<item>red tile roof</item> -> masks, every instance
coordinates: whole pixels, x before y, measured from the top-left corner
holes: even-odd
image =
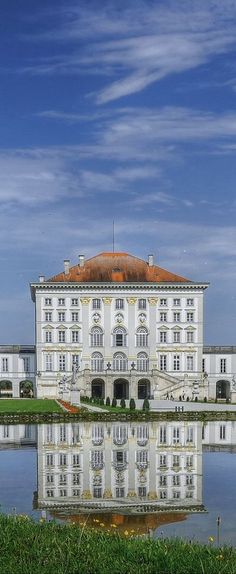
[[[171,282],[181,283],[183,282],[190,283],[190,280],[175,274],[155,265],[149,266],[147,262],[137,257],[124,253],[107,253],[105,252],[97,255],[86,261],[81,268],[78,264],[70,268],[67,274],[63,272],[56,275],[47,280],[49,282],[77,282],[81,283],[106,282],[117,282],[121,283],[126,282],[148,283]]]

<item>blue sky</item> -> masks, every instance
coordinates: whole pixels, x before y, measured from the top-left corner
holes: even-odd
[[[205,343],[210,344],[236,344],[236,226],[235,162],[236,146],[236,0],[154,0],[64,1],[1,0],[0,69],[1,79],[0,102],[0,254],[2,275],[0,307],[1,313],[1,343],[33,343],[33,311],[28,284],[44,273],[47,277],[63,270],[63,259],[70,258],[74,265],[80,252],[89,257],[99,252],[112,250],[112,222],[115,218],[116,240],[115,249],[128,252],[145,259],[149,253],[154,253],[157,264],[196,281],[210,281],[205,307]]]

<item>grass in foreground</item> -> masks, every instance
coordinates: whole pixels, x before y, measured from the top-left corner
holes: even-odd
[[[123,537],[117,534],[95,532],[81,528],[76,525],[61,525],[54,523],[35,523],[27,517],[23,516],[10,517],[0,516],[0,572],[15,574],[75,574],[219,574],[236,574],[236,550],[228,547],[220,548],[214,548],[208,545],[192,544],[179,540],[154,540]]]
[[[50,413],[54,412],[59,413],[63,412],[63,409],[58,405],[56,401],[48,399],[0,399],[0,413]]]

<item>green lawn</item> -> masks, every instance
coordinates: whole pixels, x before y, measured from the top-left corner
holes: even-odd
[[[114,533],[93,531],[73,525],[61,525],[51,522],[46,524],[41,522],[37,524],[27,517],[23,516],[10,517],[0,516],[0,574],[169,574],[236,574],[236,550],[229,547],[217,548],[208,543],[201,545],[194,542],[190,544],[182,540],[173,540],[161,539],[154,540],[130,538],[131,533],[125,531],[124,536]]]
[[[0,399],[0,413],[47,413],[56,412],[60,413],[64,410],[53,400],[45,399]]]

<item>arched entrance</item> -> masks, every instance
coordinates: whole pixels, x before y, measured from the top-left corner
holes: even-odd
[[[94,379],[92,382],[92,389],[91,387],[92,397],[95,398],[104,398],[105,396],[105,385],[103,380],[101,379]]]
[[[0,397],[12,398],[12,382],[9,380],[1,380],[0,383]]]
[[[141,399],[150,398],[150,381],[146,379],[142,379],[138,381],[138,399]]]
[[[230,382],[226,380],[218,380],[216,384],[216,398],[219,399],[230,399]]]
[[[28,380],[24,380],[20,382],[20,397],[23,398],[31,398],[34,396],[34,392],[33,385],[32,381]]]
[[[123,379],[118,379],[114,381],[114,398],[119,399],[123,399],[121,398],[128,399],[129,399],[129,384],[127,380]]]

